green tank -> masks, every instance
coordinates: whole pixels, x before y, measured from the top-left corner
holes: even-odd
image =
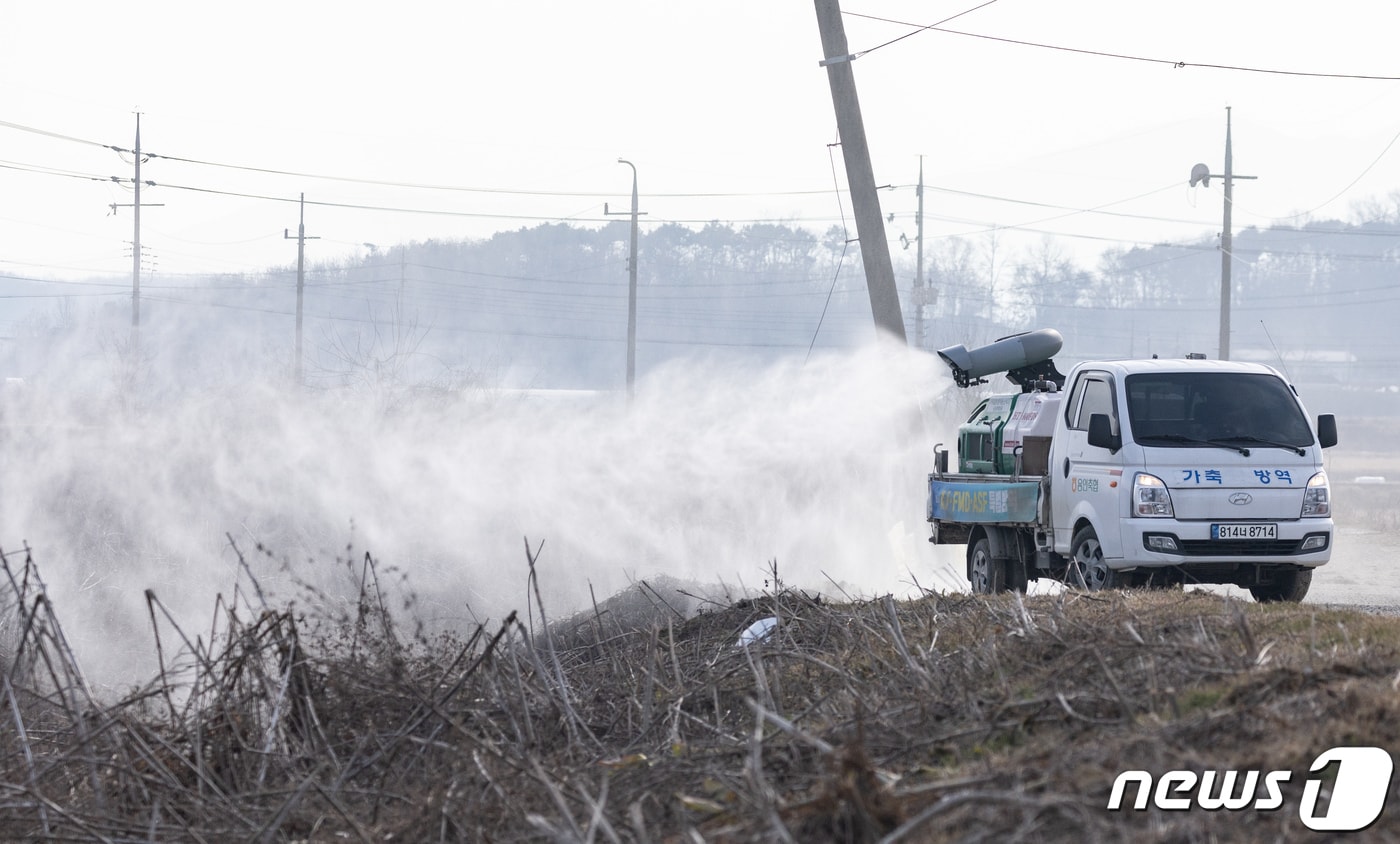
[[[992,396],[980,404],[966,422],[958,430],[958,441],[959,472],[981,474],[1011,474],[1014,455],[1006,454],[1003,447],[1005,429],[1014,412],[1017,401],[1025,394]]]

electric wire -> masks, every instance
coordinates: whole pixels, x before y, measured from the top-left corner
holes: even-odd
[[[197,159],[146,153],[142,157],[159,158],[263,173],[378,185],[454,191],[463,191],[514,195],[599,197],[612,195],[604,192],[566,192],[462,187],[301,173],[294,171],[223,164]],[[535,221],[609,222],[605,217],[581,218],[577,215],[516,215],[334,202],[313,199],[305,201],[307,205],[330,208],[478,218]],[[926,189],[960,196],[1082,213],[1095,213],[1124,218],[1199,225],[1197,221],[1113,212],[1104,209],[1161,192],[1177,185],[1173,185],[1085,209],[930,185]],[[143,180],[143,187],[157,187],[240,198],[287,203],[299,203],[300,198]],[[128,189],[132,180],[126,177],[104,176],[16,162],[0,162],[2,168],[118,184]],[[833,190],[824,189],[743,193],[657,193],[648,195],[660,198],[725,198],[730,197],[819,195],[844,192],[838,181]],[[0,121],[0,125],[68,139],[125,153],[133,151]],[[671,223],[700,224],[714,221],[708,218],[642,221],[653,226]],[[728,222],[760,224],[789,222],[787,218],[758,218]],[[815,217],[800,220],[816,222],[836,222],[835,218]]]
[[[1024,224],[1014,225],[988,225],[987,231],[1009,230],[1063,234],[1031,228],[1034,224],[1082,213],[1099,213],[1122,217],[1152,219],[1160,221],[1176,222],[1200,225],[1196,221],[1176,220],[1127,214],[1104,210],[1116,204],[1140,197],[1124,199],[1087,209],[1059,206],[1027,200],[1020,200],[946,188],[935,185],[928,185],[930,189],[956,194],[1023,204],[1038,207],[1052,208],[1066,211],[1067,213]],[[815,194],[822,194],[834,192],[836,196],[839,218],[846,241],[838,258],[831,285],[826,293],[826,303],[818,322],[817,329],[808,344],[808,356],[813,349],[827,315],[827,311],[849,248],[849,235],[844,208],[841,202],[839,182],[835,170],[834,154],[829,148],[829,153],[833,174],[833,181],[837,183],[835,191],[806,191],[800,193]],[[407,213],[425,213],[510,219],[555,220],[560,218],[535,216],[483,214],[424,209],[403,208],[346,203],[338,203],[312,200],[310,204],[325,207],[337,207]],[[132,180],[120,177],[105,177],[57,168],[23,164],[16,162],[0,162],[0,166],[6,169],[21,170],[46,175],[51,175],[117,184],[128,189]],[[174,189],[271,201],[292,202],[300,200],[263,194],[255,194],[220,190],[189,185],[162,183],[146,180],[144,184],[151,187],[169,187]],[[100,144],[56,133],[0,122],[0,125],[21,129],[65,140],[78,142],[111,149],[121,152],[132,152],[115,146]],[[33,294],[34,298],[42,297],[47,298],[82,295],[123,295],[117,291],[112,293],[67,293]],[[1154,244],[1154,246],[1174,246],[1185,249],[1203,251],[1212,247],[1196,244]],[[775,295],[810,296],[815,294],[808,291],[800,291],[789,294],[758,294],[751,298],[770,298]],[[1352,231],[1338,230],[1334,233],[1384,236],[1384,232]],[[1352,260],[1384,261],[1389,259],[1385,256],[1351,256]],[[1315,253],[1293,253],[1270,249],[1268,254],[1284,256],[1292,254],[1310,256]],[[776,221],[763,220],[749,222],[760,223],[787,223],[791,220]],[[1243,250],[1237,250],[1237,254],[1246,254],[1257,253],[1265,250]],[[695,296],[681,297],[672,296],[672,300],[684,298],[703,300],[705,296]],[[1397,135],[1376,160],[1385,154],[1400,136]],[[1373,162],[1348,188],[1352,186],[1374,166]],[[162,289],[168,288],[173,289],[179,285],[147,285]],[[1391,300],[1383,298],[1367,300],[1367,303],[1387,302]],[[1321,233],[1317,230],[1307,230],[1300,232],[1309,236]],[[1144,196],[1171,188],[1169,186],[1139,195]],[[658,221],[659,225],[675,224],[683,221]],[[1107,238],[1119,242],[1133,243],[1136,241]],[[1335,253],[1327,253],[1334,259],[1347,256],[1339,256]],[[213,164],[211,162],[200,162],[190,159],[188,160],[197,163]],[[702,194],[684,194],[679,196],[698,196]],[[346,180],[376,182],[379,180]],[[551,192],[536,192],[549,196]],[[715,196],[724,194],[703,194],[708,196]],[[291,171],[279,171],[289,175]],[[708,224],[715,221],[702,221]]]
[[[919,26],[914,31],[907,33],[868,49],[853,54],[852,58],[858,58],[894,44],[927,30],[936,28],[973,12],[994,4],[997,0],[987,0],[979,5],[941,20],[933,24]],[[851,16],[891,22],[886,19],[848,12],[843,13]]]
[[[452,333],[545,339],[577,340],[615,344],[625,342],[625,338],[605,336],[574,334],[563,332],[538,332],[459,326],[439,326],[438,329]],[[294,316],[294,311],[256,306],[214,302],[203,302],[166,296],[148,296],[142,300],[161,303],[234,310],[289,317]],[[672,338],[639,336],[637,342],[653,345],[710,346],[756,348],[801,348],[800,344],[786,343],[701,341],[679,340]],[[305,317],[338,322],[378,325],[382,320],[366,317],[316,313],[306,313]]]
[[[1303,71],[1163,59],[1136,55],[1069,47],[945,28],[938,24],[925,25],[873,15],[845,12],[849,16],[917,28],[913,32],[887,43],[854,55],[863,55],[906,37],[929,31],[1050,50],[1123,60],[1164,65],[1176,68],[1197,68],[1298,77],[1377,81],[1400,81],[1400,76],[1388,76],[1348,73]]]
[[[810,361],[811,354],[824,322],[850,242],[844,208],[837,192],[837,203],[841,218],[841,227],[843,236],[842,249],[836,261],[831,283],[822,311],[812,335],[804,361],[804,365]],[[837,144],[829,144],[827,148],[833,180],[839,186],[839,177],[836,168],[833,150]]]
[[[1380,162],[1400,138],[1400,132],[1397,132],[1380,152],[1353,180],[1331,197],[1308,211],[1272,218],[1278,220],[1292,220],[1310,216],[1338,199],[1359,182]]]
[[[601,198],[616,195],[616,191],[578,191],[538,190],[511,188],[490,188],[415,182],[408,182],[302,172],[216,162],[143,151],[143,155],[152,158],[199,165],[274,175],[367,185],[439,191],[527,196]],[[664,193],[648,192],[648,196],[656,198],[724,198],[735,197],[820,195],[826,190],[791,190],[756,192],[698,192]]]
[[[1204,225],[1202,221],[1134,214],[1105,210],[1111,207],[1170,189],[1169,186],[1089,208],[1079,208],[929,185],[924,187],[935,191],[995,201],[1064,210],[1066,214],[1018,224],[993,223],[934,215],[927,215],[933,219],[979,226],[978,231],[935,235],[931,238],[964,236],[999,231],[1021,231],[1027,233],[1124,243],[1147,243],[1141,240],[1052,231],[1036,228],[1037,224],[1083,213],[1091,213],[1127,219],[1138,219],[1187,225]],[[304,201],[309,205],[327,208],[481,219],[495,219],[530,222],[614,222],[605,218],[582,218],[577,216],[527,215],[345,203],[314,199]],[[190,192],[281,203],[300,203],[300,197],[270,195],[144,180],[143,185],[150,188],[162,187]],[[0,162],[0,169],[10,169],[114,184],[130,190],[131,178],[90,174],[12,162]],[[795,222],[819,223],[834,222],[845,223],[844,219],[820,217],[729,219],[728,224],[777,225]],[[714,219],[657,219],[640,222],[649,226],[710,224]],[[808,194],[827,194],[830,190],[800,192]],[[838,204],[841,190],[837,184]],[[717,194],[714,196],[732,196],[736,194]]]
[[[48,137],[101,148],[116,149],[109,145],[60,133],[54,131],[31,127],[7,121],[0,120],[0,127],[8,128]]]

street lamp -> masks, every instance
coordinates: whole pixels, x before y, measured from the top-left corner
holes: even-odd
[[[1192,168],[1190,186],[1194,187],[1198,182],[1208,188],[1210,178],[1224,178],[1224,207],[1221,243],[1222,258],[1219,341],[1219,360],[1229,360],[1229,344],[1231,289],[1232,239],[1232,184],[1234,179],[1256,179],[1256,176],[1243,176],[1232,174],[1232,148],[1230,114],[1231,108],[1227,107],[1227,131],[1225,149],[1225,164],[1223,177],[1210,173],[1207,164],[1199,163]]]

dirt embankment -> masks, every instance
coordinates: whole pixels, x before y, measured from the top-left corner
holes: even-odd
[[[58,621],[35,590],[32,565],[11,565],[1,630],[8,677],[0,750],[0,839],[215,841],[1208,841],[1308,840],[1299,811],[1312,760],[1333,746],[1400,747],[1400,619],[1304,606],[1250,604],[1204,592],[1167,591],[986,598],[956,593],[836,603],[781,589],[744,601],[708,601],[678,584],[640,584],[589,613],[542,627],[537,608],[455,639],[419,639],[387,613],[365,559],[365,591],[349,603],[305,598],[295,610],[234,605],[218,607],[212,638],[176,631],[150,596],[163,672],[119,702],[96,701],[84,692]],[[1278,810],[1107,810],[1114,779],[1127,771],[1287,771]],[[1400,840],[1400,806],[1391,806],[1368,832],[1368,840]],[[778,620],[763,640],[740,647],[741,634],[768,617]]]

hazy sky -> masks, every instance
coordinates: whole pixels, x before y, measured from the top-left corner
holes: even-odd
[[[134,147],[135,112],[140,111],[145,162],[144,210],[142,239],[158,273],[241,272],[294,261],[298,193],[306,193],[307,207],[310,260],[335,258],[411,240],[470,237],[561,219],[594,226],[628,205],[632,175],[619,156],[638,166],[644,223],[776,220],[822,229],[850,218],[836,130],[813,3],[770,0],[680,2],[525,0],[490,3],[249,2],[214,6],[157,0],[134,7],[104,2],[6,3],[0,14],[0,274],[43,277],[130,272],[131,208],[131,192],[108,178],[133,176],[130,158],[105,147]],[[1226,106],[1233,107],[1235,173],[1259,178],[1236,183],[1236,228],[1350,215],[1355,200],[1386,198],[1400,183],[1400,60],[1392,44],[1400,7],[1368,0],[1129,3],[1112,0],[996,0],[990,3],[845,0],[843,10],[876,174],[892,240],[913,236],[919,155],[925,156],[927,239],[999,229],[1012,245],[1050,233],[1081,258],[1108,247],[1210,237],[1220,229],[1221,187],[1187,189],[1192,164],[1223,170]]]

